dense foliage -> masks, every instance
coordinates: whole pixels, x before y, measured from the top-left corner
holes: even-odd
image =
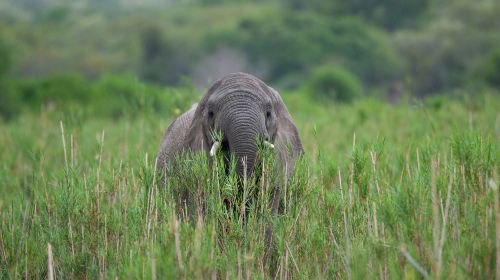
[[[376,92],[383,96],[395,93],[394,88],[398,88],[398,94],[426,95],[451,92],[459,88],[474,86],[499,87],[490,81],[499,76],[498,69],[487,62],[494,58],[493,50],[500,48],[499,22],[500,6],[496,1],[483,0],[471,2],[466,0],[427,1],[392,1],[386,0],[368,1],[323,0],[305,1],[285,0],[263,1],[172,1],[167,6],[153,0],[136,2],[119,0],[97,1],[74,1],[70,4],[64,1],[39,2],[31,0],[17,1],[7,0],[0,5],[0,37],[9,38],[15,63],[12,74],[15,78],[42,77],[48,74],[75,72],[93,80],[104,74],[133,74],[147,81],[169,86],[182,84],[184,77],[190,77],[197,87],[203,87],[223,73],[241,70],[254,73],[268,81],[293,89],[303,85],[314,69],[324,64],[340,66],[355,74],[363,84],[365,94]],[[3,50],[0,59],[6,59]],[[483,79],[485,72],[491,78]]]
[[[110,75],[101,77],[98,81],[92,82],[85,81],[79,75],[65,74],[48,76],[42,79],[23,80],[6,83],[8,91],[3,91],[0,118],[9,119],[27,111],[34,112],[47,111],[57,114],[66,113],[75,117],[96,116],[116,119],[124,117],[128,118],[146,114],[171,114],[191,104],[184,103],[196,94],[192,88],[185,86],[182,90],[174,88],[166,88],[145,83],[132,76],[123,76]]]
[[[310,69],[329,61],[333,63],[343,64],[350,69],[366,82],[370,84],[385,83],[398,75],[398,57],[388,45],[383,33],[357,19],[350,17],[344,17],[331,19],[320,17],[311,13],[291,13],[264,14],[258,17],[242,19],[237,28],[231,32],[223,31],[209,40],[214,45],[227,45],[242,49],[249,55],[252,60],[260,60],[264,63],[269,64],[269,78],[274,79],[282,78],[287,75],[306,74]]]

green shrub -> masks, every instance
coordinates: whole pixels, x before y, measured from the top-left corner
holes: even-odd
[[[23,104],[35,109],[45,105],[65,106],[69,103],[79,104],[80,105],[88,103],[93,97],[93,89],[81,76],[74,74],[55,74],[42,79],[36,80],[25,80],[18,83],[17,92],[22,100]]]
[[[158,97],[160,89],[159,88],[142,83],[132,76],[105,76],[95,85],[99,101],[94,104],[94,111],[99,114],[114,118],[117,118],[128,115],[132,115],[136,112],[143,111],[157,111],[159,104],[154,100]]]
[[[13,90],[12,85],[4,79],[0,78],[0,118],[8,120],[15,116],[19,112],[21,104],[20,103],[18,97]]]
[[[17,110],[19,109],[19,103],[13,91],[12,84],[9,78],[7,77],[13,65],[12,54],[12,48],[2,35],[0,38],[0,118],[8,119],[15,115]]]
[[[486,81],[493,86],[500,88],[500,48],[493,50],[492,52],[485,66],[484,72]]]
[[[312,76],[307,84],[307,88],[314,99],[318,99],[321,101],[326,101],[349,102],[362,94],[362,87],[360,82],[355,75],[344,69],[338,66],[323,66],[318,68],[313,72]]]
[[[14,81],[10,82],[6,79],[0,79],[0,116],[5,119],[14,118],[21,110],[28,110],[36,113],[42,110],[53,112],[62,116],[78,116],[78,118],[93,116],[116,119],[144,114],[175,115],[190,107],[198,98],[197,93],[190,86],[182,90],[174,88],[166,88],[142,82],[134,76],[128,75],[108,75],[95,82],[86,80],[77,74],[52,75],[41,79]]]
[[[103,77],[94,85],[96,92],[97,99],[92,105],[92,111],[99,115],[106,117],[118,118],[128,116],[135,116],[138,114],[150,114],[173,115],[190,107],[197,99],[197,93],[190,87],[185,86],[182,90],[175,88],[163,87],[149,83],[143,82],[136,77],[131,75],[112,75]]]
[[[4,38],[0,35],[0,78],[3,77],[11,70],[13,62],[12,59],[12,53],[11,48]]]

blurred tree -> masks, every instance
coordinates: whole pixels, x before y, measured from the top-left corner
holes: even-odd
[[[39,12],[43,10],[48,6],[54,4],[55,0],[5,0],[13,5],[20,7],[24,10],[33,13]]]
[[[178,84],[183,76],[189,73],[191,63],[188,49],[184,48],[181,43],[174,40],[167,40],[159,28],[154,26],[152,26],[143,30],[142,35],[142,46],[141,77],[148,81],[165,84],[173,85]]]
[[[13,78],[40,77],[62,72],[78,72],[88,78],[97,79],[105,73],[121,74],[133,71],[143,79],[157,83],[178,85],[185,75],[197,78],[201,66],[211,75],[219,70],[226,71],[227,66],[247,70],[273,82],[298,88],[316,66],[330,63],[342,66],[361,80],[367,90],[384,90],[395,83],[396,92],[407,91],[421,95],[448,91],[475,82],[491,83],[493,73],[495,57],[490,50],[500,48],[500,1],[486,0],[409,0],[405,1],[389,0],[250,0],[195,0],[191,1],[173,0],[77,0],[68,2],[63,0],[7,0],[0,3],[0,30],[6,30],[15,39],[16,67]],[[8,74],[9,63],[0,61],[0,75]],[[230,49],[239,55],[217,54],[220,49]],[[211,65],[223,65],[217,69]],[[168,8],[159,8],[168,3]]]
[[[4,36],[0,35],[0,118],[8,119],[15,115],[18,110],[19,104],[18,99],[13,90],[12,84],[8,76],[9,72],[10,72],[13,65],[12,52],[12,48],[7,42]]]
[[[400,68],[399,57],[389,44],[383,33],[375,27],[370,27],[358,19],[350,17],[331,18],[319,17],[312,13],[304,13],[290,12],[244,18],[233,32],[226,31],[209,35],[207,39],[208,48],[212,48],[222,45],[227,45],[244,50],[255,63],[265,61],[269,67],[269,78],[277,80],[295,73],[304,73],[327,61],[335,61],[342,64],[366,82],[372,84],[381,84],[392,79],[399,74]]]
[[[47,9],[43,12],[39,13],[42,15],[40,17],[42,21],[45,21],[49,23],[57,24],[61,24],[66,20],[67,20],[70,15],[71,11],[69,7],[67,6],[62,5],[58,5]]]
[[[396,29],[406,24],[419,20],[428,10],[430,0],[408,0],[404,1],[396,0],[333,0],[329,1],[321,0],[311,0],[307,1],[297,0],[283,0],[286,6],[294,10],[312,10],[317,13],[328,16],[337,15],[343,15],[358,16],[363,18],[387,29],[392,30]]]
[[[13,62],[12,59],[12,52],[11,48],[4,37],[0,35],[0,79],[1,79],[11,70]]]
[[[0,118],[6,119],[10,119],[18,113],[20,106],[19,98],[18,97],[13,89],[12,84],[6,82],[0,77]]]
[[[372,0],[368,1],[362,0],[342,0],[343,6],[347,7],[349,13],[360,16],[390,30],[396,29],[404,25],[417,21],[428,11],[430,0],[407,0],[403,1],[399,0]]]
[[[297,11],[311,10],[317,13],[333,15],[334,14],[341,14],[347,11],[346,10],[345,3],[341,0],[330,0],[332,1],[316,0],[305,1],[301,0],[283,0],[282,2],[286,8]]]
[[[500,48],[493,50],[490,55],[489,55],[485,66],[484,73],[486,81],[491,85],[496,87],[500,89]]]
[[[465,86],[469,83],[479,81],[485,81],[484,76],[478,79],[477,75],[484,75],[485,60],[493,59],[494,55],[490,58],[491,50],[500,47],[500,22],[497,17],[500,12],[500,3],[493,1],[481,0],[472,2],[459,0],[453,1],[444,0],[438,4],[434,4],[432,11],[434,19],[416,29],[399,30],[393,34],[393,41],[400,54],[405,60],[408,67],[406,79],[412,92],[417,95],[426,95],[447,91]]]

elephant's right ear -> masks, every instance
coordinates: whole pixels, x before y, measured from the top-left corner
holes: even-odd
[[[271,98],[274,109],[276,113],[276,117],[277,129],[275,142],[281,162],[288,163],[286,173],[291,175],[294,163],[300,155],[304,154],[303,146],[296,126],[294,122],[278,92],[274,89],[268,86],[263,87],[267,92]]]
[[[209,89],[202,99],[199,103],[195,112],[193,119],[186,137],[185,149],[187,149],[195,152],[202,150],[208,152],[209,148],[210,149],[207,136],[204,132],[204,119],[206,114],[206,110],[207,104],[209,99],[220,86],[222,82],[221,80],[217,80]]]

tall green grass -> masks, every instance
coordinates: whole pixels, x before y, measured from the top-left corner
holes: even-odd
[[[180,162],[182,169],[171,179],[168,189],[161,184],[161,175],[155,171],[154,157],[163,131],[172,118],[147,115],[118,120],[90,118],[76,122],[66,119],[58,120],[46,114],[25,114],[13,121],[0,124],[0,278],[47,278],[51,273],[57,278],[227,278],[384,278],[492,278],[500,273],[499,252],[500,210],[498,204],[498,181],[500,121],[498,95],[477,96],[474,100],[446,100],[427,102],[406,102],[395,106],[366,98],[349,105],[320,105],[299,94],[284,96],[299,129],[307,154],[298,162],[291,179],[282,186],[281,213],[274,218],[270,213],[268,201],[276,176],[271,168],[273,159],[264,150],[258,167],[259,181],[250,175],[239,187],[234,171],[226,172],[220,156],[209,169],[208,159],[195,156]],[[177,191],[188,191],[193,201],[186,207],[175,206]],[[271,258],[266,258],[265,229],[270,226],[274,237]]]

